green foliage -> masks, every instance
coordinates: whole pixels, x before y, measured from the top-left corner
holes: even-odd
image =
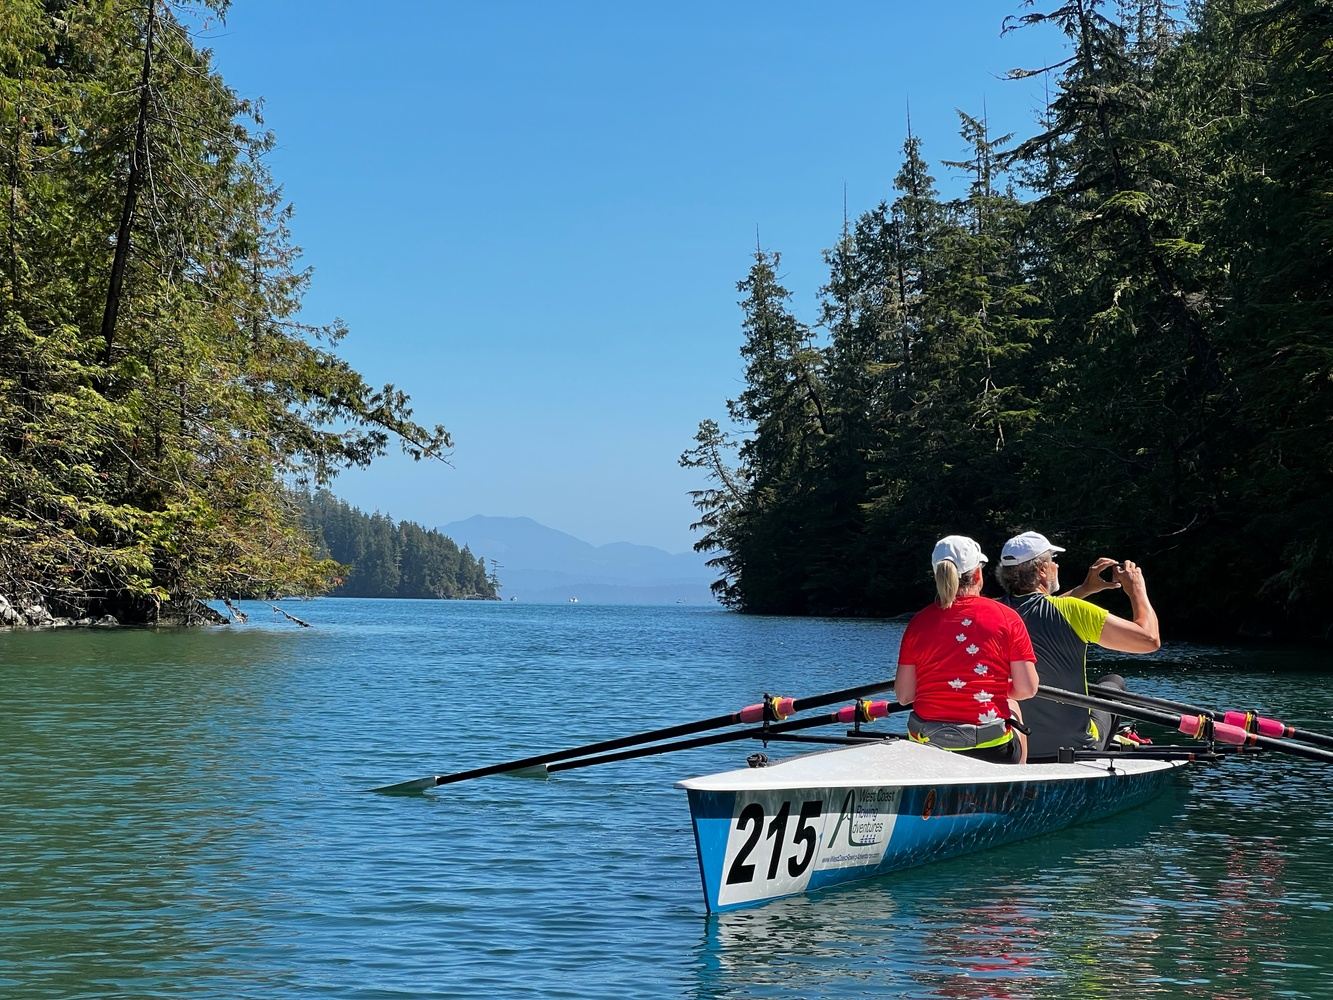
[[[478,598],[497,599],[497,582],[487,575],[483,559],[438,532],[407,521],[396,523],[382,514],[368,515],[342,502],[327,491],[320,490],[302,500],[304,519],[323,551],[340,565],[331,596],[393,598]]]
[[[1027,6],[1005,29],[1048,23],[1067,35],[1069,56],[1054,66],[1013,71],[1016,78],[1045,74],[1054,86],[1033,137],[991,137],[984,118],[959,112],[964,157],[943,163],[969,179],[965,198],[941,201],[917,138],[908,134],[893,200],[846,222],[828,261],[816,341],[781,307],[788,293],[774,283],[777,255],[760,252],[744,289],[747,388],[729,407],[734,434],[706,421],[686,462],[712,471],[716,488],[700,492],[702,550],[716,551],[727,603],[750,612],[892,614],[920,604],[926,592],[923,552],[938,535],[961,530],[998,545],[1012,531],[1037,526],[1089,555],[1109,552],[1146,563],[1166,620],[1173,628],[1328,635],[1333,594],[1333,536],[1324,513],[1333,485],[1333,98],[1333,5],[1327,0],[1199,0],[1183,19],[1163,0],[1068,0],[1044,11]]]
[[[333,565],[317,557],[286,487],[293,482],[326,483],[341,467],[366,465],[396,438],[414,458],[439,457],[451,445],[447,432],[414,423],[407,397],[390,385],[376,391],[334,353],[342,326],[312,327],[297,321],[307,277],[286,232],[289,213],[262,161],[273,142],[252,106],[226,86],[175,14],[182,7],[157,0],[126,6],[83,0],[6,0],[0,7],[0,171],[6,179],[0,217],[0,592],[12,598],[43,598],[66,613],[111,613],[127,621],[153,621],[162,602],[187,606],[201,598],[319,592]],[[202,0],[189,15],[224,13],[222,0]]]

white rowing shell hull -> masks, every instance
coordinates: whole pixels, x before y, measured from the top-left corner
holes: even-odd
[[[677,785],[688,790],[706,903],[710,910],[723,911],[931,862],[1021,839],[1133,807],[1154,796],[1184,761],[1145,759],[1026,765],[992,764],[900,739],[808,754],[761,768],[746,768],[682,781]]]

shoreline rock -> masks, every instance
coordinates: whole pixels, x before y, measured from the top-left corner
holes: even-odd
[[[13,600],[5,595],[0,594],[0,628],[35,630],[47,630],[92,627],[106,623],[119,627],[121,623],[112,616],[106,614],[101,620],[85,615],[57,614],[40,598],[27,598],[20,601]]]
[[[105,629],[131,627],[192,627],[202,625],[223,625],[231,623],[227,618],[202,602],[183,602],[161,605],[155,621],[125,622],[110,614],[94,615],[85,608],[62,603],[55,611],[41,598],[29,596],[17,599],[0,593],[0,628],[37,630],[83,628]]]

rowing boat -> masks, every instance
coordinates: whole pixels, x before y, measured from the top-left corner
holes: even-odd
[[[1157,794],[1185,760],[1107,757],[1064,763],[1014,765],[990,763],[903,740],[885,740],[807,754],[776,763],[693,778],[677,783],[688,792],[706,904],[711,911],[726,911],[985,849],[1105,816],[1139,805]]]
[[[801,756],[770,766],[765,754],[750,755],[750,767],[678,782],[688,793],[706,905],[710,911],[729,910],[928,863],[1041,834],[1138,806],[1160,791],[1177,769],[1194,760],[1216,762],[1227,754],[1270,751],[1333,765],[1333,736],[1288,725],[1254,712],[1220,712],[1115,689],[1113,700],[1044,685],[1037,697],[1155,725],[1187,735],[1191,742],[1102,753],[1062,748],[1059,762],[1023,765],[993,764],[893,737],[877,738],[861,728],[909,706],[865,699],[894,685],[890,680],[799,698],[765,696],[762,702],[720,715],[449,773],[431,775],[371,789],[385,795],[416,795],[444,785],[501,774],[545,774],[743,740],[837,742],[848,747]],[[857,701],[824,716],[784,722],[793,713],[836,704],[850,697]],[[844,737],[818,737],[799,731],[834,724],[855,726]]]

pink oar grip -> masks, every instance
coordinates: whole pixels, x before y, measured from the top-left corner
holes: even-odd
[[[877,701],[868,701],[844,707],[837,711],[836,718],[839,723],[850,724],[858,721],[858,708],[864,704],[865,717],[871,720],[885,717],[888,713],[889,702],[882,700]]]
[[[1226,743],[1244,746],[1249,742],[1251,736],[1244,728],[1223,722],[1214,722],[1212,729],[1214,739]]]
[[[1260,735],[1278,738],[1292,735],[1293,729],[1280,721],[1264,717],[1258,717],[1258,730]]]
[[[795,713],[795,699],[788,697],[772,698],[771,703],[774,714],[779,721]],[[738,714],[740,721],[744,723],[763,722],[765,718],[765,702],[744,707]]]
[[[1193,715],[1181,715],[1178,730],[1185,735],[1197,738],[1200,734],[1201,728],[1201,722],[1200,717]]]
[[[765,706],[762,702],[742,708],[739,713],[740,721],[746,723],[762,722],[764,719]]]
[[[1281,738],[1292,734],[1289,727],[1277,720],[1260,716],[1253,716],[1255,729],[1260,735],[1275,738]],[[1249,713],[1234,711],[1227,711],[1224,716],[1224,723],[1246,728],[1250,717]]]

